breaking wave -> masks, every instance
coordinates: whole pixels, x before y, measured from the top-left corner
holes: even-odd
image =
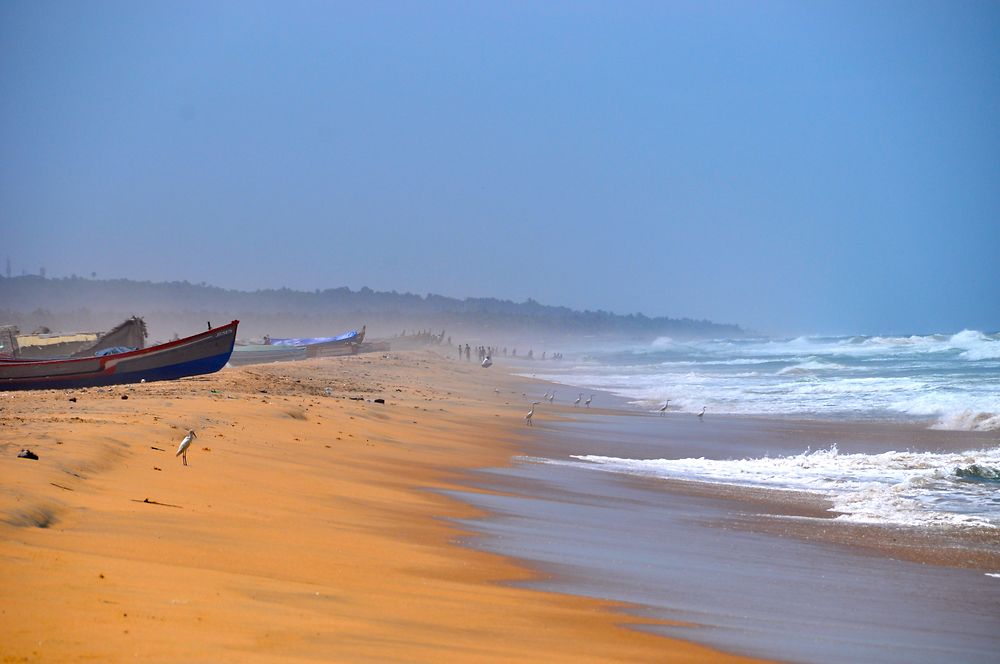
[[[829,499],[839,519],[858,522],[909,525],[955,525],[1000,528],[1000,505],[995,498],[996,482],[1000,480],[1000,449],[966,451],[957,453],[907,452],[887,452],[879,454],[843,454],[834,446],[826,450],[807,451],[797,455],[730,460],[698,458],[672,459],[632,459],[590,455],[573,456],[573,464],[613,472],[666,479],[715,483],[780,490],[817,493]]]
[[[977,431],[1000,431],[1000,334],[966,329],[958,333],[911,336],[801,337],[790,339],[726,339],[686,341],[663,337],[649,345],[588,352],[577,366],[547,365],[540,378],[614,392],[651,411],[670,398],[672,411],[698,412],[704,405],[710,413],[803,417],[829,419],[865,419],[908,420],[931,428]]]

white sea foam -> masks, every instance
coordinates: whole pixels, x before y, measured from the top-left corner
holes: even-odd
[[[574,456],[580,465],[613,472],[671,479],[817,493],[831,500],[839,519],[858,522],[910,525],[950,525],[1000,527],[1000,508],[995,499],[997,488],[995,477],[1000,473],[1000,448],[957,453],[889,452],[878,454],[842,454],[834,447],[792,456],[734,460],[696,458],[676,459],[629,459],[590,455]]]
[[[778,375],[811,374],[822,371],[827,371],[844,368],[844,366],[836,363],[822,361],[815,358],[810,359],[791,366],[780,369],[777,373]]]
[[[651,347],[658,349],[664,349],[673,347],[677,344],[672,338],[668,337],[659,337],[652,342]]]
[[[680,341],[664,337],[649,346],[620,347],[590,353],[583,362],[571,367],[546,363],[544,379],[614,392],[645,408],[670,398],[672,407],[683,412],[697,412],[704,405],[714,413],[832,418],[900,419],[918,422],[941,429],[1000,430],[1000,334],[986,334],[972,329],[949,335],[846,337],[801,337],[783,340],[771,339]]]
[[[967,410],[948,412],[941,416],[931,428],[943,430],[990,431],[1000,430],[1000,414],[996,413]]]

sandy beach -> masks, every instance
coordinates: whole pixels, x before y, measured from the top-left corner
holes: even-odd
[[[913,3],[705,2],[36,2],[0,2],[0,522],[0,662],[466,663],[777,662],[800,664],[1000,664],[1000,198],[994,178],[1000,168],[1000,0]]]
[[[232,369],[204,377],[103,389],[4,393],[0,395],[0,652],[3,661],[333,661],[719,661],[735,658],[701,646],[625,626],[665,621],[624,614],[619,604],[523,587],[540,576],[511,558],[461,546],[461,521],[483,515],[447,492],[469,492],[466,470],[507,465],[524,444],[522,379],[414,351]],[[185,467],[173,453],[188,428],[198,432]],[[38,461],[15,458],[21,447],[37,453]]]

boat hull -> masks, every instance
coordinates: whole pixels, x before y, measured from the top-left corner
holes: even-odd
[[[286,361],[305,360],[307,356],[306,347],[294,346],[249,345],[251,346],[236,346],[229,360],[230,366],[239,366]]]
[[[238,321],[193,336],[135,351],[98,357],[44,361],[0,361],[0,390],[67,389],[167,380],[210,373],[220,370],[228,362],[234,346]]]

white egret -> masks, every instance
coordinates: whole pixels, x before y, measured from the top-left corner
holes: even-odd
[[[182,456],[183,465],[187,466],[186,455],[192,441],[196,436],[195,432],[193,430],[189,430],[187,434],[181,442],[174,457],[178,456]]]
[[[577,407],[581,401],[582,399],[582,393],[580,393],[577,399],[573,402],[574,407]]]
[[[540,403],[539,401],[533,401],[531,408],[525,416],[526,424],[529,426],[533,426],[532,422],[532,418],[534,414],[534,407]]]
[[[589,408],[593,398],[593,395],[590,395],[586,401],[584,402],[586,407]]]
[[[700,413],[698,413],[697,417],[701,419],[702,419],[706,411],[706,407],[704,405]]]
[[[659,410],[659,412],[661,416],[667,411],[669,403],[669,398],[665,403]]]

